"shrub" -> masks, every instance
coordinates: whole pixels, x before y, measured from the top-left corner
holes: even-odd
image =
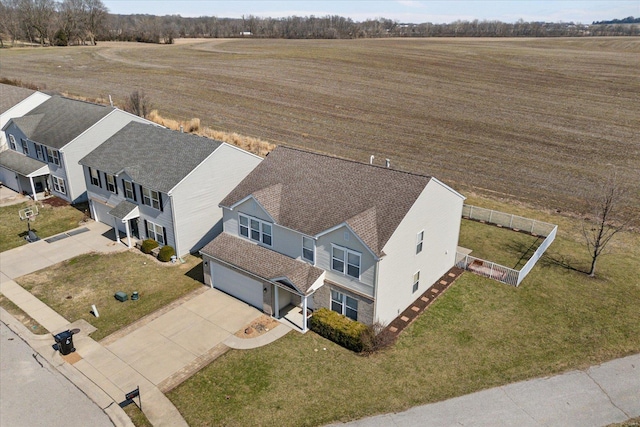
[[[361,339],[363,343],[363,352],[373,353],[385,349],[394,343],[396,336],[386,328],[383,324],[377,322],[372,325],[368,326],[361,336]]]
[[[310,320],[309,326],[313,331],[326,338],[348,349],[357,352],[361,352],[368,349],[366,348],[362,338],[366,334],[367,326],[362,323],[348,319],[347,317],[325,308],[322,308],[314,312]]]
[[[167,262],[171,260],[171,257],[175,255],[175,250],[172,246],[166,245],[160,249],[158,256],[158,260],[159,260],[163,262]]]
[[[146,254],[150,254],[153,250],[159,246],[158,242],[152,239],[148,239],[144,240],[141,246],[141,251]]]

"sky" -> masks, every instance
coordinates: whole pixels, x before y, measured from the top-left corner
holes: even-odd
[[[446,23],[458,20],[497,20],[505,22],[514,22],[521,18],[525,21],[570,22],[589,24],[594,21],[625,18],[629,16],[640,17],[640,0],[491,0],[451,0],[447,1],[435,0],[358,0],[354,1],[338,0],[310,1],[291,0],[279,1],[264,0],[260,1],[236,0],[197,0],[103,0],[104,5],[114,14],[127,14],[180,15],[184,17],[215,16],[219,18],[238,18],[248,15],[277,18],[292,16],[318,16],[337,15],[360,21],[368,19],[385,18],[404,23]]]

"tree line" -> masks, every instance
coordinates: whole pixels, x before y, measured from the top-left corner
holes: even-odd
[[[98,41],[133,41],[155,43],[173,43],[175,38],[219,38],[244,37],[298,39],[341,39],[395,37],[551,37],[574,36],[617,36],[640,35],[640,25],[627,24],[628,18],[617,22],[597,24],[531,22],[519,21],[512,23],[490,20],[457,21],[443,24],[425,23],[413,24],[382,18],[357,22],[341,16],[293,16],[282,18],[266,18],[249,15],[241,18],[222,18],[205,16],[192,18],[175,15],[160,16],[135,14],[131,15],[110,14],[101,0],[0,0],[0,45],[7,39],[14,43],[19,40],[42,45],[65,45],[94,44]]]

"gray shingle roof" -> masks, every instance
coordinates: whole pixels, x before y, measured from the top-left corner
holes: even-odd
[[[116,218],[121,219],[121,220],[134,210],[138,208],[137,204],[130,202],[126,200],[121,201],[121,202],[108,212],[108,213]]]
[[[53,96],[22,117],[14,118],[13,121],[30,140],[41,143],[53,148],[60,149],[91,127],[116,108],[57,96]]]
[[[431,178],[424,176],[280,146],[273,151],[221,202],[221,206],[230,207],[252,194],[274,219],[276,223],[311,236],[316,235],[333,227],[346,222],[371,250],[378,256],[382,255],[382,249]]]
[[[222,142],[186,133],[178,132],[148,124],[131,122],[86,156],[80,160],[80,164],[111,174],[116,174],[124,171],[137,183],[150,189],[167,193],[218,148]],[[214,185],[209,182],[202,185]]]
[[[8,169],[21,175],[26,176],[34,172],[43,167],[47,167],[47,164],[35,159],[26,156],[9,149],[0,152],[0,165]],[[45,174],[49,173],[48,168]]]
[[[305,294],[323,273],[323,270],[302,261],[297,260],[260,246],[244,239],[233,236],[227,233],[222,233],[203,248],[202,253],[252,273],[258,276],[271,281],[285,277],[291,281],[296,287]]]
[[[4,113],[27,98],[32,95],[36,91],[28,89],[11,85],[4,84],[0,84],[0,114]]]

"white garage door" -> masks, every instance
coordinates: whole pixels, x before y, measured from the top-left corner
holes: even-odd
[[[210,262],[212,283],[214,287],[239,299],[261,310],[263,309],[263,288],[262,283],[214,262]]]
[[[0,166],[0,180],[3,185],[19,193],[20,189],[16,176],[15,172],[4,168]]]
[[[111,226],[114,224],[113,217],[107,213],[113,208],[105,204],[92,200],[91,202],[93,206],[96,217],[94,220],[104,223]]]

